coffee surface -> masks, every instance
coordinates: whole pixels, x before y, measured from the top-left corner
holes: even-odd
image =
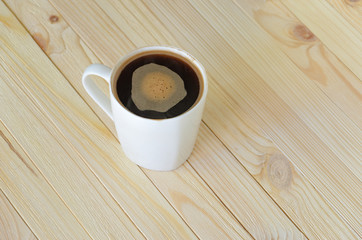
[[[198,97],[200,90],[200,85],[197,74],[190,65],[179,59],[172,56],[160,54],[151,54],[137,58],[126,65],[120,74],[117,83],[117,93],[120,100],[125,107],[132,112],[142,117],[156,119],[172,118],[181,114],[189,109],[194,104]]]
[[[160,112],[165,112],[182,100],[187,94],[184,87],[184,83],[180,76],[171,70],[164,66],[153,63],[151,63],[142,66],[135,70],[132,77],[132,82],[131,97],[137,108],[143,111],[146,110],[152,110]]]

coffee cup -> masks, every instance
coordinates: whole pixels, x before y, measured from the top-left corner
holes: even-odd
[[[151,46],[134,50],[121,58],[113,68],[100,64],[93,64],[87,67],[82,76],[83,85],[86,91],[114,122],[119,141],[126,156],[137,165],[151,170],[168,171],[176,169],[188,159],[194,147],[202,117],[208,89],[207,77],[203,66],[190,54],[178,48],[162,46]],[[109,99],[95,83],[92,75],[101,77],[108,83],[110,95]]]

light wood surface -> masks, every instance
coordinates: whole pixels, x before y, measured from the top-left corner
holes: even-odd
[[[16,239],[33,240],[37,239],[35,236],[14,208],[1,190],[0,191],[0,207],[1,211],[0,220],[0,232],[3,239]]]
[[[105,0],[77,1],[39,0],[5,0],[0,6],[0,165],[0,199],[1,223],[11,224],[14,231],[0,231],[0,239],[15,239],[19,236],[41,239],[302,239],[357,239],[361,237],[361,140],[362,112],[360,3],[352,1],[326,1],[308,0],[308,6],[287,0],[263,1],[240,0],[230,1],[130,1]],[[113,123],[91,99],[82,87],[81,74],[89,64],[99,62],[112,66],[124,54],[138,47],[158,44],[182,47],[200,60],[208,72],[210,88],[198,139],[193,154],[183,166],[172,172],[156,172],[140,168],[126,158],[117,140]],[[108,86],[99,80],[100,86],[106,93]]]
[[[84,239],[89,239],[87,234],[69,209],[36,167],[31,160],[29,156],[9,131],[2,121],[1,123],[1,164],[1,188],[13,206],[17,208],[18,212],[37,237],[41,239],[66,238],[70,238],[76,235]],[[43,226],[49,226],[44,229]]]
[[[344,64],[348,66],[355,75],[361,79],[362,77],[362,50],[360,46],[362,40],[361,21],[353,17],[356,11],[361,12],[357,10],[359,3],[353,4],[354,0],[346,0],[343,5],[347,5],[351,8],[356,9],[349,13],[340,9],[336,4],[329,4],[328,1],[306,0],[303,5],[296,1],[288,0],[281,0],[294,14],[318,36],[323,42]]]

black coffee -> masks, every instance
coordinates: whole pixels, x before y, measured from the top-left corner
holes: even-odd
[[[117,93],[120,100],[127,109],[136,114],[145,118],[158,119],[172,118],[181,114],[188,110],[195,102],[199,96],[200,88],[199,80],[197,74],[191,66],[182,60],[172,56],[160,54],[149,54],[151,55],[142,56],[132,61],[125,66],[120,75],[117,81]]]

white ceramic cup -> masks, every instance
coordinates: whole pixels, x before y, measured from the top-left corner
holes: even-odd
[[[142,167],[149,169],[163,171],[174,170],[186,161],[192,152],[197,136],[205,103],[208,87],[206,72],[201,64],[193,57],[188,53],[178,48],[161,46],[153,46],[138,49],[131,52],[125,56],[117,63],[113,69],[101,64],[93,64],[87,67],[82,78],[83,85],[88,93],[108,115],[114,121],[119,140],[126,155],[130,160]],[[199,96],[193,106],[183,113],[175,117],[164,119],[152,119],[139,116],[128,110],[120,101],[116,89],[116,84],[119,76],[124,67],[132,61],[138,58],[150,54],[158,54],[169,55],[180,59],[187,63],[194,69],[198,76],[200,83],[200,89]],[[91,77],[93,75],[101,77],[109,83],[110,99],[96,86]]]

